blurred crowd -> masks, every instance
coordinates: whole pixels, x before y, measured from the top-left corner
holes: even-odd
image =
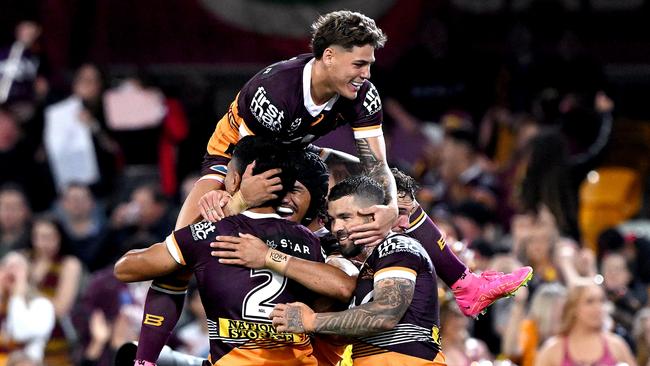
[[[514,29],[509,50],[495,82],[496,101],[468,104],[467,100],[482,100],[468,61],[455,57],[443,22],[433,20],[424,26],[418,42],[391,70],[378,70],[372,77],[382,94],[389,162],[414,176],[421,186],[417,200],[442,230],[458,256],[476,272],[492,270],[508,272],[521,265],[533,266],[535,275],[529,286],[512,298],[501,300],[476,320],[463,317],[446,289],[440,289],[443,349],[450,365],[539,365],[560,347],[566,347],[574,360],[585,359],[585,352],[607,355],[630,351],[642,366],[650,365],[650,307],[646,307],[650,278],[650,224],[643,215],[643,171],[603,164],[616,116],[615,102],[608,97],[601,67],[584,52],[577,35],[565,31],[550,55],[537,56],[527,29]],[[0,47],[0,363],[10,365],[108,365],[116,348],[128,341],[137,340],[148,283],[124,284],[113,277],[113,264],[124,252],[162,240],[173,228],[178,208],[198,175],[178,173],[180,163],[198,168],[200,155],[192,163],[178,160],[178,146],[189,137],[192,112],[176,97],[137,72],[110,81],[103,69],[89,62],[76,68],[66,96],[50,89],[45,61],[40,52],[40,26],[31,20],[17,24],[14,43]],[[197,292],[190,290],[189,305],[170,345],[200,357],[208,353],[208,331]],[[332,164],[332,175],[342,174],[348,167]],[[209,135],[193,143],[204,146]],[[216,123],[220,115],[208,116]]]

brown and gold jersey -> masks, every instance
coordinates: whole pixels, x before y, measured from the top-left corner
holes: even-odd
[[[308,334],[278,333],[268,317],[275,304],[314,299],[313,293],[298,283],[270,270],[264,269],[250,269],[240,266],[222,264],[212,256],[210,244],[217,235],[237,235],[241,233],[249,233],[262,239],[272,248],[302,259],[322,262],[323,258],[318,239],[303,226],[283,219],[274,214],[262,214],[246,211],[239,215],[228,217],[216,223],[204,221],[176,231],[166,239],[167,248],[177,262],[191,268],[195,274],[201,299],[207,315],[210,341],[210,361],[216,365],[259,364],[283,366],[316,364]]]
[[[207,147],[206,159],[216,158],[216,162],[212,164],[204,163],[202,175],[212,174],[221,182],[225,167],[224,160],[218,157],[230,158],[231,146],[235,145],[240,138],[247,135],[259,135],[277,138],[286,144],[306,145],[342,125],[349,124],[353,128],[355,139],[382,136],[381,122],[383,117],[381,100],[378,91],[370,81],[366,80],[359,90],[355,99],[351,100],[336,95],[323,105],[315,105],[311,95],[311,70],[314,59],[311,54],[304,54],[293,58],[273,64],[262,70],[246,83],[230,106],[226,114],[218,123]]]
[[[420,360],[422,365],[434,361],[440,352],[439,326],[436,275],[428,255],[419,242],[405,235],[393,234],[377,247],[368,258],[361,268],[351,306],[358,306],[373,300],[373,289],[376,282],[386,278],[405,278],[415,282],[415,289],[412,301],[404,315],[395,328],[370,336],[362,337],[353,343],[352,357],[356,365],[362,358],[371,364],[385,364],[381,360],[393,354]]]

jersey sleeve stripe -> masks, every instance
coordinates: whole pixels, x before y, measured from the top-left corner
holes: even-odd
[[[250,135],[255,135],[248,127],[245,122],[245,121],[242,120],[240,125],[239,128],[239,133],[241,137],[242,137]]]
[[[358,128],[353,128],[353,132],[355,140],[356,139],[361,139],[365,138],[383,136],[383,131],[380,125],[378,126],[374,126]]]
[[[208,175],[204,175],[198,180],[215,180],[221,182],[219,183],[224,183],[224,176],[220,174],[206,174]]]
[[[417,274],[414,270],[404,267],[389,267],[381,270],[375,273],[373,279],[375,283],[384,279],[389,278],[402,278],[410,280],[415,282]]]
[[[181,252],[181,251],[177,243],[173,233],[172,233],[165,239],[167,249],[177,263],[184,265],[186,264]]]
[[[406,231],[407,233],[412,231],[416,229],[424,222],[426,217],[426,214],[423,210],[420,215],[412,221],[410,222],[409,227]]]

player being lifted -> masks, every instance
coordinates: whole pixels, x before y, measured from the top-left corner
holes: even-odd
[[[275,196],[274,190],[281,189],[277,179],[264,175],[248,177],[259,180],[259,184],[251,184],[257,192],[240,190],[222,210],[219,200],[209,193],[222,188],[233,147],[242,136],[256,135],[277,137],[287,144],[304,145],[346,123],[353,129],[359,158],[365,172],[383,184],[387,194],[387,202],[362,209],[360,213],[373,216],[373,220],[350,228],[350,239],[359,245],[377,243],[387,235],[397,216],[397,198],[394,180],[387,166],[383,134],[381,129],[382,115],[381,102],[377,90],[369,81],[371,64],[375,61],[374,50],[383,46],[387,38],[371,19],[361,14],[347,11],[337,11],[322,16],[313,25],[312,54],[305,54],[272,65],[262,70],[246,83],[232,103],[227,113],[219,122],[210,140],[202,169],[203,176],[186,200],[177,220],[177,229],[197,221],[200,210],[205,218],[220,219],[226,214],[234,214]],[[465,304],[460,304],[466,315],[476,315],[496,299],[508,293],[501,290],[501,276],[478,276],[468,271],[449,249],[442,248],[433,262],[448,285],[457,284],[456,296],[463,296]],[[165,288],[165,293],[152,288],[149,292],[145,308],[154,302],[170,313],[179,312],[183,302],[183,289],[187,280],[175,275],[154,280],[155,289]],[[140,341],[161,336],[143,328]],[[490,301],[475,306],[479,298],[489,293]],[[437,259],[452,266],[437,264]]]

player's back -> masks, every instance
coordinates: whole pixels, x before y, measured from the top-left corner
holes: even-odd
[[[315,297],[310,291],[298,283],[267,269],[250,269],[240,266],[220,264],[211,254],[209,243],[218,235],[237,235],[244,232],[255,235],[277,250],[304,259],[318,261],[323,261],[318,239],[304,227],[280,218],[273,214],[258,214],[247,211],[242,214],[227,218],[217,223],[201,222],[175,232],[171,240],[175,240],[186,264],[193,269],[208,320],[211,349],[211,361],[216,365],[234,365],[257,364],[289,366],[294,365],[316,364],[308,335],[277,333],[268,317],[275,304],[299,301],[307,302]]]

